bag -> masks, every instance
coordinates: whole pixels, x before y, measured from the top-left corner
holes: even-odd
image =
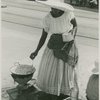
[[[52,34],[49,40],[47,45],[49,49],[56,49],[57,50],[63,48],[63,47],[65,43],[64,43],[62,38],[62,34]]]
[[[73,47],[74,41],[74,40],[67,42],[63,42],[62,35],[63,34],[52,34],[49,41],[47,45],[49,49],[52,49],[55,57],[59,59],[61,59],[65,62],[66,62],[70,65],[75,65],[77,63],[78,57],[78,55],[75,59],[73,55],[69,55],[71,54],[69,53],[72,47]],[[74,53],[74,50],[73,51]]]
[[[62,34],[63,42],[68,42],[74,40],[74,38],[72,34],[71,33],[65,34],[66,33]]]
[[[53,50],[54,56],[59,59],[63,60],[63,61],[68,63],[69,65],[73,66],[77,63],[78,59],[78,51],[75,45],[74,46],[74,42],[70,42],[69,44],[71,45],[68,45],[66,49],[62,50]]]

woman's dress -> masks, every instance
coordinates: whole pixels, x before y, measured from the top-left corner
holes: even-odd
[[[73,87],[76,92],[77,88],[77,64],[74,66],[75,67],[71,66],[63,61],[64,60],[58,59],[56,58],[53,53],[53,50],[48,48],[49,47],[46,47],[43,54],[41,61],[39,70],[37,80],[37,86],[43,91],[47,93],[49,93],[55,95],[60,95],[60,93],[67,95],[69,95],[71,91],[71,90]],[[73,25],[69,22],[75,17],[73,13],[74,12],[66,12],[61,16],[56,18],[52,17],[53,16],[49,13],[44,19],[43,22],[44,26],[44,30],[50,34],[56,33],[61,34],[63,33],[67,35],[69,30],[70,31],[73,27]],[[76,47],[76,44],[75,45]]]

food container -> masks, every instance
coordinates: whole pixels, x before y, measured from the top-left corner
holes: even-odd
[[[18,83],[19,85],[23,85],[27,84],[27,82],[31,80],[36,69],[32,66],[34,65],[21,64],[17,63],[15,63],[13,67],[9,70],[11,70],[11,76],[13,77],[14,81]]]

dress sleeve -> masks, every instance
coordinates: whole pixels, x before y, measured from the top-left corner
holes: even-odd
[[[47,32],[48,34],[49,30],[49,20],[48,15],[44,17],[43,22],[43,27],[46,33]]]
[[[73,12],[69,12],[69,17],[70,21],[75,18],[75,16]]]

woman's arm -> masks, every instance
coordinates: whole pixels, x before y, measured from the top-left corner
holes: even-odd
[[[39,43],[37,47],[36,52],[38,52],[41,48],[45,42],[47,37],[47,35],[48,33],[44,31],[46,30],[43,29],[41,38],[40,39]]]
[[[43,29],[41,38],[40,39],[39,43],[36,50],[34,51],[36,52],[31,53],[30,58],[32,59],[36,58],[35,57],[38,53],[41,48],[45,42],[48,34],[47,31],[46,33],[44,29]]]
[[[73,23],[73,28],[72,33],[74,37],[75,38],[77,31],[77,23],[75,18],[70,21],[71,23],[72,25]]]

